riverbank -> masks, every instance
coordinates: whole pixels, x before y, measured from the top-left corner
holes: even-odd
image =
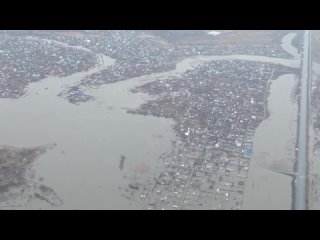
[[[42,156],[41,160],[32,167],[36,177],[45,176],[43,183],[51,187],[63,201],[63,205],[53,206],[41,197],[28,202],[28,196],[24,195],[18,200],[9,201],[4,207],[13,205],[28,209],[50,208],[61,209],[136,209],[140,207],[135,202],[129,201],[118,191],[132,181],[126,177],[129,173],[136,171],[138,175],[148,175],[153,176],[158,166],[158,159],[160,155],[169,150],[171,141],[174,137],[172,130],[172,121],[153,117],[133,116],[125,112],[127,108],[137,107],[149,97],[145,94],[132,94],[129,89],[144,81],[149,80],[152,76],[133,79],[104,86],[98,89],[87,88],[87,91],[95,97],[97,101],[87,102],[76,106],[57,96],[64,88],[77,83],[86,74],[99,70],[102,66],[98,66],[87,73],[79,73],[63,78],[49,78],[30,84],[26,95],[18,100],[4,99],[0,100],[1,123],[3,127],[0,132],[5,139],[0,139],[0,143],[24,146],[50,141],[59,143],[56,148]],[[126,155],[126,163],[123,168],[119,170],[119,159],[121,155]]]
[[[37,177],[32,169],[32,165],[34,165],[36,160],[40,160],[39,158],[47,152],[55,148],[57,144],[50,144],[46,145],[34,147],[22,148],[8,146],[0,146],[0,209],[14,209],[26,207],[29,202],[39,199],[48,203],[52,206],[61,206],[62,201],[53,189],[43,184],[44,177]]]

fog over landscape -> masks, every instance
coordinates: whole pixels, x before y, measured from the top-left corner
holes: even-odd
[[[311,30],[88,30],[0,30],[0,210],[21,209],[78,209],[179,210],[291,210],[307,210],[320,209],[320,31]]]

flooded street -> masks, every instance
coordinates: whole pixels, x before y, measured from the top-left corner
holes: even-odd
[[[128,182],[123,176],[132,173],[134,167],[140,164],[146,164],[151,167],[149,174],[154,175],[158,172],[161,164],[158,157],[171,149],[171,141],[175,136],[172,126],[174,121],[168,119],[146,116],[127,114],[125,109],[137,107],[150,97],[143,93],[135,94],[130,92],[131,89],[148,81],[152,81],[158,78],[177,75],[197,65],[194,59],[187,59],[178,64],[176,70],[165,73],[154,74],[102,86],[98,89],[87,89],[87,93],[96,97],[96,101],[75,105],[56,95],[69,86],[73,86],[86,76],[102,69],[113,63],[113,60],[104,56],[102,61],[94,69],[62,78],[53,77],[29,84],[27,93],[19,99],[0,99],[1,122],[2,126],[0,132],[1,136],[0,145],[8,145],[25,147],[53,143],[58,144],[55,148],[49,151],[36,161],[33,166],[37,179],[43,177],[43,183],[53,188],[58,196],[63,200],[64,204],[57,208],[68,209],[135,209],[140,207],[120,196],[119,187],[127,186]],[[29,205],[24,205],[24,200],[18,198],[11,205],[18,205],[28,209],[51,208],[46,202],[39,200],[32,201]],[[121,155],[127,156],[123,172],[118,168]],[[0,206],[6,208],[5,204]]]
[[[64,202],[61,208],[70,209],[90,209],[94,208],[107,209],[115,208],[119,209],[136,208],[136,206],[129,205],[127,200],[122,198],[118,192],[118,187],[125,184],[122,173],[118,167],[121,154],[127,157],[124,171],[131,171],[135,165],[145,163],[151,166],[151,172],[155,167],[159,156],[170,148],[170,140],[174,137],[172,129],[172,121],[167,119],[127,114],[123,107],[137,107],[143,102],[142,95],[136,94],[131,94],[125,81],[109,85],[105,88],[91,91],[97,93],[98,101],[74,105],[64,99],[56,96],[68,85],[73,85],[86,75],[98,70],[94,69],[86,73],[80,73],[64,78],[49,78],[29,85],[26,95],[19,99],[0,99],[1,113],[1,136],[0,145],[25,146],[35,146],[47,143],[57,143],[57,147],[44,155],[36,161],[33,167],[37,178],[44,177],[43,183],[54,189]],[[27,208],[50,208],[47,203],[40,201],[33,201]],[[159,135],[163,136],[160,138],[153,137]]]
[[[131,93],[131,89],[150,81],[178,75],[207,61],[226,60],[245,60],[277,63],[296,68],[300,67],[300,60],[244,55],[216,56],[199,56],[186,59],[177,64],[176,70],[148,75],[102,86],[97,89],[86,88],[86,93],[95,97],[95,101],[87,102],[75,106],[57,95],[67,88],[76,85],[81,79],[114,63],[113,59],[100,54],[98,66],[86,72],[77,73],[66,77],[52,77],[30,84],[25,95],[18,99],[0,99],[0,145],[7,145],[19,147],[31,147],[46,144],[58,144],[55,148],[49,151],[36,160],[32,168],[36,174],[35,179],[44,178],[43,183],[52,188],[63,201],[63,205],[53,208],[44,201],[36,200],[24,205],[24,199],[17,199],[15,203],[26,209],[54,208],[69,209],[140,209],[141,206],[122,197],[118,190],[131,182],[125,177],[131,174],[137,165],[146,164],[150,169],[146,174],[152,176],[156,176],[162,166],[158,156],[171,150],[171,141],[175,139],[175,133],[172,127],[174,123],[171,119],[129,114],[125,112],[130,108],[136,108],[152,97],[142,93]],[[272,81],[268,103],[268,108],[271,116],[258,127],[255,137],[254,154],[252,159],[244,204],[245,208],[272,208],[291,209],[291,177],[278,172],[292,172],[296,132],[297,105],[291,98],[297,82],[296,75],[286,74]],[[125,155],[124,167],[119,168],[119,161]],[[290,44],[293,37],[286,37]],[[2,204],[0,208],[7,208]]]
[[[294,33],[289,33],[283,37],[281,46],[284,50],[290,54],[295,58],[300,58],[301,56],[298,52],[297,48],[295,48],[291,43],[292,41],[296,36],[298,34]]]

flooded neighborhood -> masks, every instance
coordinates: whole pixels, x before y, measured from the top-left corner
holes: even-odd
[[[0,209],[152,209],[156,210],[217,209],[296,209],[298,205],[296,195],[301,195],[301,179],[308,179],[305,200],[308,209],[319,208],[320,194],[313,189],[320,183],[319,164],[316,160],[319,126],[311,123],[319,118],[316,93],[320,86],[317,82],[320,78],[316,73],[310,86],[314,113],[310,115],[308,133],[308,148],[313,150],[314,158],[308,150],[309,168],[302,177],[300,170],[302,136],[298,134],[303,113],[299,104],[304,96],[302,84],[306,58],[303,41],[309,37],[305,31],[224,31],[220,30],[196,31],[174,30],[136,31],[0,31]],[[249,43],[236,37],[242,34],[255,37],[255,43]],[[319,71],[319,65],[313,65],[313,72]]]

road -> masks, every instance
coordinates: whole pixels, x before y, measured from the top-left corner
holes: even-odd
[[[306,208],[307,186],[306,182],[307,178],[307,146],[308,114],[308,109],[309,97],[308,90],[309,86],[310,70],[311,63],[310,62],[310,31],[306,31],[304,37],[304,49],[302,63],[301,88],[299,108],[299,128],[298,132],[299,136],[298,143],[298,152],[297,171],[297,175],[295,181],[294,210],[305,210]]]

